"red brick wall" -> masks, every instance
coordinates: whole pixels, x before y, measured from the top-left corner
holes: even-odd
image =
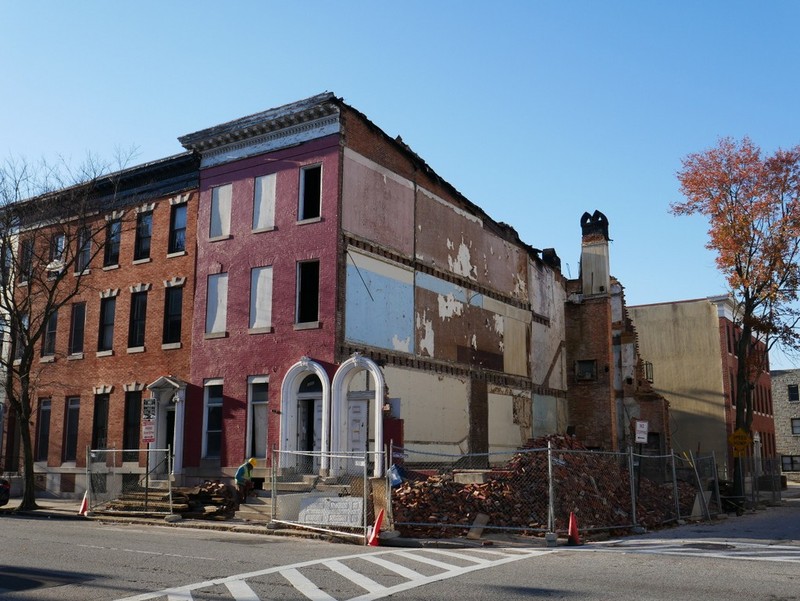
[[[39,384],[34,397],[52,399],[48,466],[55,467],[62,464],[63,433],[66,397],[80,396],[79,428],[76,467],[85,466],[85,448],[91,444],[94,406],[94,386],[111,386],[109,408],[108,447],[122,448],[125,393],[122,386],[136,382],[150,384],[161,376],[170,374],[182,379],[188,379],[194,292],[195,231],[198,196],[196,190],[188,193],[186,241],[187,254],[166,258],[170,220],[169,197],[157,199],[154,203],[150,262],[132,264],[135,235],[135,206],[126,207],[120,249],[119,268],[103,269],[102,251],[92,262],[82,291],[72,302],[86,301],[86,314],[83,358],[67,358],[70,330],[71,302],[59,310],[55,357],[52,363],[34,363],[34,369],[40,369]],[[162,341],[165,280],[185,278],[183,297],[183,316],[180,349],[162,350]],[[128,326],[131,296],[130,287],[139,284],[149,284],[145,331],[145,352],[128,354]],[[107,289],[118,289],[114,328],[113,355],[97,357],[100,306],[100,292]]]

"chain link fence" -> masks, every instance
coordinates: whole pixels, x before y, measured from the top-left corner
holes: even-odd
[[[433,453],[407,448],[392,448],[393,469],[401,478],[390,487],[394,527],[407,536],[443,537],[465,534],[476,523],[485,529],[536,535],[567,532],[570,514],[574,514],[582,532],[621,531],[639,528],[654,529],[682,519],[706,519],[722,510],[714,456],[682,458],[672,455],[646,455],[629,452],[604,452],[587,450],[567,437],[553,437],[542,446],[509,452],[457,456]]]
[[[381,461],[383,455],[374,452],[327,454],[275,450],[272,457],[271,498],[272,503],[271,518],[273,523],[334,534],[340,536],[366,540],[370,532],[370,528],[381,509],[388,510],[388,477],[371,477],[375,461]],[[391,527],[391,518],[385,510],[385,529]],[[328,472],[328,476],[319,476],[320,472]]]
[[[87,486],[89,510],[95,512],[169,514],[174,512],[172,477],[172,455],[170,449],[146,449],[87,449]]]

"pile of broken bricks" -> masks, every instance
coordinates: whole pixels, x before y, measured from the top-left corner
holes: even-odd
[[[625,457],[615,454],[590,452],[571,436],[551,436],[528,442],[531,449],[518,452],[504,465],[485,470],[482,482],[461,482],[455,470],[415,470],[410,465],[404,470],[405,480],[391,492],[394,527],[404,536],[434,538],[458,536],[466,533],[475,524],[498,530],[506,529],[530,535],[542,535],[548,530],[549,496],[548,469],[547,442],[553,449],[553,479],[555,531],[566,531],[570,512],[574,513],[583,530],[625,528],[633,524],[630,480]],[[636,525],[650,529],[659,528],[677,517],[672,481],[658,483],[640,476],[634,483],[637,501]],[[682,515],[689,515],[695,500],[696,488],[689,484],[678,481],[678,496]]]

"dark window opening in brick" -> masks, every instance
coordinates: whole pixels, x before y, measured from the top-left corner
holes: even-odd
[[[106,238],[104,250],[104,266],[119,265],[119,259],[122,225],[119,219],[109,221],[106,225]]]
[[[32,278],[33,263],[34,247],[32,239],[27,239],[22,241],[21,245],[20,262],[20,274],[19,276],[20,282],[27,282]]]
[[[181,252],[186,250],[185,238],[186,232],[187,210],[186,204],[180,204],[171,206],[170,230],[169,234],[168,253],[172,253]]]
[[[75,273],[81,273],[89,267],[91,256],[91,233],[88,228],[82,228],[79,232],[77,238],[77,251],[75,259]]]
[[[77,447],[79,420],[80,397],[70,397],[66,401],[67,403],[65,415],[64,426],[63,462],[75,461],[77,454]]]
[[[301,194],[299,216],[299,220],[311,219],[320,217],[321,211],[321,185],[322,165],[308,167],[301,169]]]
[[[40,399],[37,421],[36,456],[36,461],[46,461],[48,457],[50,429],[51,409],[51,399]]]
[[[71,311],[70,334],[68,352],[71,354],[83,353],[84,349],[85,318],[86,302],[81,302],[72,304]]]
[[[578,360],[575,364],[575,376],[577,380],[595,380],[597,376],[596,360]]]
[[[789,384],[787,389],[788,395],[788,402],[796,402],[800,401],[800,390],[797,384]]]
[[[297,323],[308,323],[318,321],[319,301],[319,261],[310,261],[298,263],[298,282],[297,305]]]
[[[95,395],[94,404],[94,416],[92,434],[92,449],[103,449],[107,448],[108,423],[109,405],[109,394],[104,393]]]
[[[53,312],[47,322],[43,337],[41,352],[41,356],[51,356],[55,354],[56,337],[58,312]]]
[[[134,253],[134,260],[140,260],[150,258],[150,253],[152,233],[152,212],[144,212],[137,215],[136,235]]]
[[[164,309],[163,344],[177,343],[181,341],[182,311],[182,287],[171,287],[165,289],[165,305]]]
[[[100,319],[98,341],[98,351],[104,351],[113,349],[113,333],[114,327],[116,299],[113,297],[101,299],[100,312]]]
[[[131,303],[129,327],[128,347],[140,347],[144,346],[145,340],[146,311],[147,309],[147,292],[136,292],[131,295]]]
[[[124,418],[123,433],[123,461],[138,461],[138,452],[135,450],[139,448],[140,440],[141,404],[142,395],[141,391],[126,391],[125,396]]]

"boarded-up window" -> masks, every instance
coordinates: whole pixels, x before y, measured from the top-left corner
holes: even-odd
[[[232,184],[221,186],[212,189],[211,214],[209,234],[210,238],[224,237],[230,235],[230,220],[232,193]]]
[[[207,305],[206,320],[206,333],[220,333],[226,331],[228,274],[225,273],[210,275],[208,279]]]
[[[252,229],[259,230],[270,229],[274,227],[275,205],[276,174],[270,174],[255,179],[253,218]]]
[[[249,327],[252,329],[267,328],[271,327],[272,287],[272,266],[265,267],[256,267],[251,270],[250,311]]]

